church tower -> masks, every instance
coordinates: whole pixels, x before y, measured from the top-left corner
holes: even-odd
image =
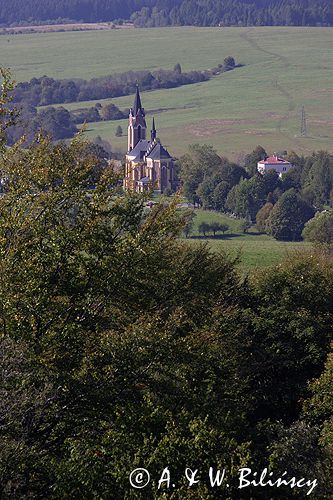
[[[129,114],[128,137],[128,151],[132,150],[141,139],[146,139],[146,125],[144,108],[142,107],[140,95],[138,85],[136,88],[136,92],[133,109],[131,107]]]

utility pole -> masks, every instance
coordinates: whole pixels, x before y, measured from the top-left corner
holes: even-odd
[[[302,137],[306,137],[307,136],[307,132],[306,115],[304,106],[302,106],[301,119],[301,125],[300,134]]]

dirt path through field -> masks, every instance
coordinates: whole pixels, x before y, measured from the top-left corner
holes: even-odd
[[[288,133],[282,130],[282,125],[286,123],[290,118],[292,113],[296,107],[296,103],[292,95],[285,86],[280,83],[277,78],[272,81],[272,87],[278,91],[287,101],[287,112],[280,117],[277,123],[276,129],[279,134],[289,140],[306,150],[310,152],[310,149],[306,148],[303,143],[302,143],[295,137],[290,136]],[[244,33],[241,33],[240,36],[242,38],[250,45],[255,49],[261,52],[274,57],[274,58],[278,59],[285,69],[289,68],[291,65],[287,57],[275,52],[267,50],[261,47],[254,39],[249,36],[252,30],[249,30]]]

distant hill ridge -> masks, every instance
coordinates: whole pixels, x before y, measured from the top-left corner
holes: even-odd
[[[0,0],[0,24],[8,26],[19,23],[30,23],[60,19],[68,19],[85,22],[119,21],[131,19],[136,26],[148,27],[173,25],[228,26],[236,25],[245,26],[275,25],[280,26],[333,26],[333,9],[332,0],[102,0],[26,0]]]

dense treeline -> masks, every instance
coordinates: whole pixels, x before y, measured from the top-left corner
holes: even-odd
[[[220,157],[212,147],[207,145],[191,145],[188,153],[180,159],[180,177],[183,182],[184,192],[190,203],[197,204],[206,209],[212,209],[233,214],[248,221],[256,222],[258,229],[269,234],[280,240],[302,240],[302,232],[306,223],[315,216],[315,212],[328,207],[333,207],[333,155],[323,151],[318,152],[306,157],[292,153],[286,156],[294,167],[281,178],[275,171],[261,174],[257,171],[257,162],[268,156],[265,150],[260,146],[245,157],[244,166],[238,165]]]
[[[58,80],[44,76],[40,78],[34,78],[27,82],[23,82],[18,84],[15,90],[14,99],[16,103],[26,103],[35,106],[40,106],[52,104],[59,104],[80,101],[86,101],[118,97],[135,93],[136,87],[138,84],[141,90],[153,90],[163,88],[171,88],[208,80],[212,75],[212,71],[193,71],[185,73],[182,72],[180,66],[176,65],[174,70],[166,70],[162,69],[151,72],[149,71],[133,71],[96,78],[88,81],[84,80]],[[214,69],[215,73],[227,69],[233,69],[233,67],[226,68],[222,63],[219,68]],[[176,66],[180,68],[180,71],[176,70]]]
[[[327,26],[333,24],[333,6],[328,0],[224,0],[217,1],[212,0],[183,0],[180,4],[170,9],[156,7],[150,8],[146,6],[130,17],[136,26],[144,26],[148,27],[174,25],[217,26],[314,26]]]
[[[107,0],[102,2],[99,0],[60,0],[56,2],[52,0],[30,0],[26,1],[18,0],[13,0],[9,3],[5,0],[0,0],[0,22],[9,24],[24,20],[47,20],[61,18],[65,18],[87,22],[106,21],[110,21],[119,18],[128,19],[132,13],[142,8],[142,6],[147,5],[147,0],[128,0],[124,1],[116,0]],[[149,6],[154,6],[153,2],[148,0]]]
[[[89,108],[81,108],[73,111],[69,111],[63,107],[48,107],[39,111],[34,106],[26,105],[21,108],[20,120],[16,124],[11,126],[7,131],[7,137],[9,144],[15,143],[20,137],[24,135],[27,142],[31,142],[39,131],[43,131],[51,136],[53,140],[58,140],[72,138],[79,130],[78,125],[85,123],[123,119],[128,117],[128,110],[122,111],[115,105],[111,103],[103,106],[99,103]]]
[[[205,26],[230,25],[248,26],[253,25],[294,25],[298,26],[317,25],[333,25],[333,11],[332,3],[328,0],[192,0],[128,0],[124,1],[114,0],[60,0],[56,2],[49,0],[45,1],[37,0],[0,0],[0,23],[5,24],[17,23],[25,20],[30,22],[62,18],[68,18],[86,22],[107,21],[112,21],[131,18],[137,26],[195,25]]]
[[[13,144],[24,135],[26,142],[30,143],[34,138],[36,134],[42,131],[52,136],[53,140],[65,139],[72,138],[79,130],[76,125],[72,115],[69,111],[62,107],[56,108],[48,108],[37,113],[37,108],[29,106],[21,109],[21,113],[20,120],[16,124],[11,126],[7,131],[7,139],[9,144]]]
[[[118,193],[114,171],[106,165],[96,173],[98,161],[91,149],[77,139],[68,145],[54,144],[42,136],[29,147],[5,147],[3,129],[16,118],[12,112],[3,108],[1,128],[0,170],[5,189],[0,201],[0,450],[0,498],[96,499],[101,498],[127,499],[137,496],[129,481],[130,472],[139,466],[149,469],[151,481],[144,491],[144,498],[151,500],[170,493],[165,484],[158,490],[158,482],[164,468],[169,466],[177,498],[187,499],[191,490],[195,498],[239,498],[238,479],[240,467],[252,467],[255,472],[268,467],[276,479],[283,474],[312,482],[302,487],[247,487],[245,497],[282,499],[305,498],[310,491],[316,499],[329,500],[332,489],[332,397],[333,265],[325,255],[304,255],[245,280],[237,271],[236,262],[224,254],[211,252],[207,246],[187,245],[179,239],[186,211],[177,210],[177,199],[147,209],[141,196]],[[228,482],[212,489],[208,480],[208,467],[225,468]],[[189,488],[185,475],[186,467],[200,471],[200,482]],[[96,189],[86,192],[94,176]]]

